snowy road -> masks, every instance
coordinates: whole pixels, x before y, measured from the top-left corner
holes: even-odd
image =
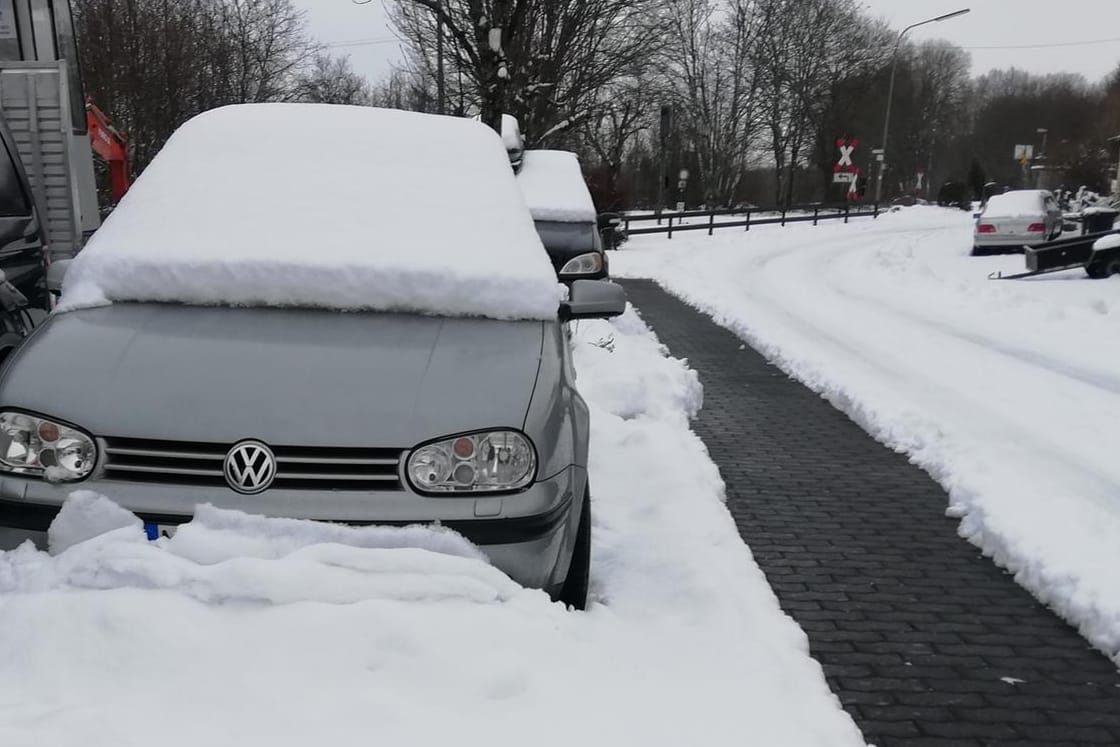
[[[637,237],[611,262],[617,275],[652,278],[743,336],[793,375],[824,395],[879,439],[909,454],[949,490],[952,514],[962,517],[961,533],[1016,573],[1021,583],[1076,624],[1092,642],[1120,661],[1120,477],[1120,279],[1089,281],[1078,271],[1020,283],[987,281],[990,270],[1021,270],[1023,257],[969,258],[971,223],[968,214],[935,208],[913,208],[861,223],[724,233],[708,237]]]

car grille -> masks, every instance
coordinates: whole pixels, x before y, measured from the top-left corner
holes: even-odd
[[[270,446],[277,463],[276,478],[269,489],[364,491],[402,491],[398,467],[404,450],[393,449]],[[224,460],[232,445],[223,444],[116,438],[104,438],[104,476],[109,479],[133,482],[217,487],[227,487],[223,469]]]

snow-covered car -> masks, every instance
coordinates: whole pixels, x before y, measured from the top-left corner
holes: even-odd
[[[604,279],[608,277],[608,263],[598,225],[598,216],[576,155],[568,151],[545,150],[529,150],[524,152],[518,175],[518,181],[542,242],[561,281],[570,282],[579,279]]]
[[[315,105],[250,105],[214,109],[180,128],[68,270],[57,310],[0,369],[0,526],[44,530],[68,495],[79,488],[103,494],[143,518],[151,536],[190,519],[199,503],[270,516],[360,524],[442,523],[479,545],[493,564],[517,581],[579,608],[585,603],[590,555],[590,498],[588,488],[588,409],[575,386],[565,321],[619,315],[626,305],[622,288],[609,282],[577,281],[565,298],[533,227],[498,135],[474,121],[368,108]],[[318,146],[293,152],[289,143],[309,140]]]
[[[974,243],[972,252],[973,256],[997,253],[1020,251],[1026,246],[1035,246],[1058,237],[1063,231],[1063,214],[1053,195],[1047,190],[1017,190],[992,196],[983,208],[974,230]]]

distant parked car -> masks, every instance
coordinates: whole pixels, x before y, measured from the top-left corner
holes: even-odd
[[[623,216],[615,212],[605,212],[598,215],[597,224],[604,250],[616,250],[628,240],[628,234],[624,226]]]
[[[992,196],[981,213],[974,231],[973,256],[1001,253],[1021,252],[1025,246],[1036,246],[1059,236],[1063,229],[1063,215],[1053,195],[1047,190],[1018,190]]]
[[[968,185],[960,182],[949,181],[944,183],[938,192],[938,205],[945,207],[957,207],[963,210],[971,210],[971,197],[969,193]]]

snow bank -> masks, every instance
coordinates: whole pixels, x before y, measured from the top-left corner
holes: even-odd
[[[534,220],[566,222],[596,222],[597,214],[576,155],[572,152],[552,150],[530,150],[525,152],[523,163],[517,179]]]
[[[470,120],[360,107],[300,104],[263,104],[223,107],[195,117],[177,131],[71,266],[64,285],[63,311],[118,301],[163,301],[203,305],[294,306],[415,312],[435,315],[543,319],[555,318],[559,295],[554,272],[534,230],[499,137],[483,125]]]
[[[714,236],[637,237],[612,259],[612,273],[652,278],[742,336],[787,372],[824,396],[884,443],[908,454],[948,490],[948,514],[960,519],[959,532],[1014,575],[1018,582],[1077,626],[1087,639],[1120,663],[1120,474],[1115,448],[1120,440],[1120,286],[1116,281],[1091,281],[1079,270],[1021,282],[990,282],[988,273],[1022,271],[1023,257],[969,258],[973,221],[957,211],[916,207],[861,222],[718,233]]]
[[[1104,250],[1120,248],[1120,234],[1113,234],[1115,235],[1106,236],[1094,242],[1093,247],[1093,251],[1104,251]]]
[[[985,218],[1002,218],[1035,217],[1045,213],[1043,202],[1043,192],[1035,190],[1018,190],[996,195],[990,197],[981,215]]]
[[[698,379],[681,360],[671,359],[632,311],[612,322],[580,322],[572,338],[580,384],[592,410],[593,603],[587,613],[568,612],[541,592],[516,587],[454,534],[421,529],[358,529],[259,518],[205,507],[170,540],[143,542],[139,528],[99,498],[78,495],[58,522],[70,539],[83,522],[107,528],[109,533],[67,547],[53,557],[27,546],[0,555],[0,745],[59,747],[229,744],[275,747],[365,741],[398,745],[575,745],[763,745],[839,747],[864,743],[856,727],[829,691],[801,630],[784,615],[723,505],[721,477],[687,422],[702,402]]]
[[[299,520],[266,518],[200,505],[195,518],[171,538],[149,543],[140,520],[105,497],[79,490],[67,502],[50,529],[50,555],[22,548],[6,559],[0,552],[0,594],[55,589],[129,589],[173,590],[203,602],[290,604],[300,602],[347,604],[374,598],[417,602],[451,598],[481,603],[501,601],[518,592],[518,587],[503,574],[489,566],[479,549],[449,529],[425,527],[348,527]]]

